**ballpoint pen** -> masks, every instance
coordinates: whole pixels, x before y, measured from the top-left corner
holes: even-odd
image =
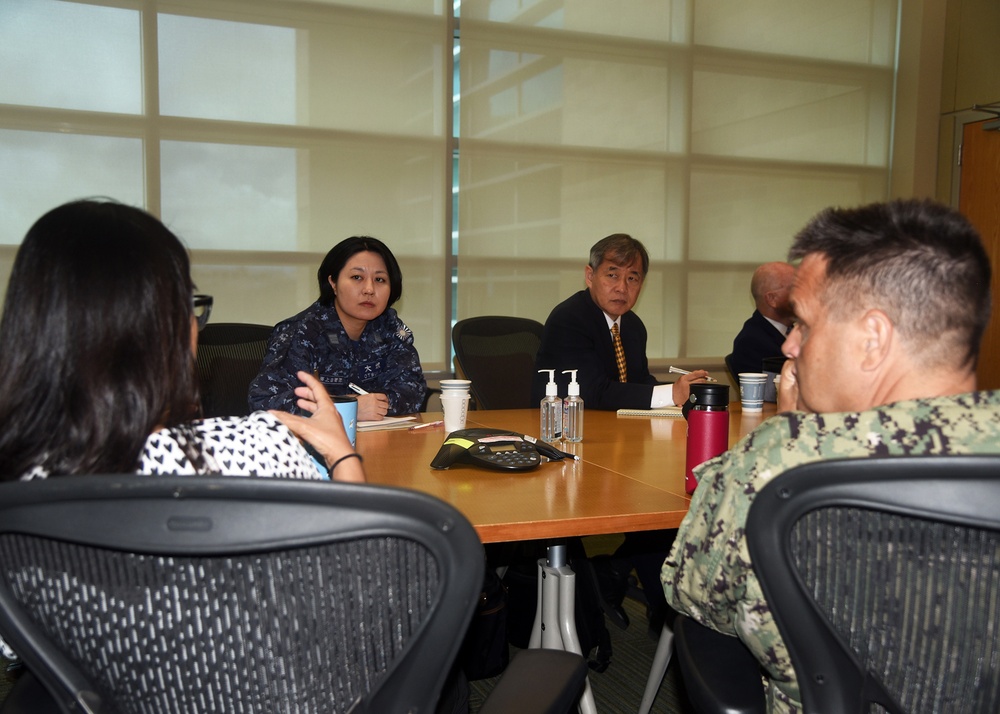
[[[439,421],[434,421],[415,425],[409,428],[410,431],[415,430],[431,427],[438,426],[443,424],[443,420],[437,420]]]
[[[679,368],[678,367],[670,366],[668,371],[669,373],[684,374],[690,374],[690,371]],[[709,376],[705,378],[705,381],[710,382],[718,382],[715,378]]]
[[[352,382],[351,381],[348,385],[349,388],[355,392],[360,395],[367,395],[370,393],[365,390]]]

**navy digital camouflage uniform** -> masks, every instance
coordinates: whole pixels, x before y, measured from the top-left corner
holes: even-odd
[[[389,403],[389,416],[420,412],[426,392],[426,383],[410,329],[399,319],[395,310],[390,308],[366,325],[358,342],[349,338],[333,304],[325,306],[318,301],[302,312],[280,323],[274,328],[260,372],[250,385],[248,400],[251,410],[276,409],[300,414],[293,389],[302,384],[296,375],[299,370],[317,374],[332,395],[354,394],[347,385],[352,382],[370,393],[386,393]]]
[[[756,656],[766,672],[768,712],[801,712],[799,690],[785,645],[781,639],[750,562],[744,531],[747,515],[755,494],[766,482],[786,470],[800,464],[825,459],[899,455],[1000,453],[1000,391],[983,391],[948,397],[903,401],[862,412],[819,414],[788,412],[769,419],[725,453],[695,469],[699,483],[661,574],[666,599],[675,609],[722,633],[738,636]]]

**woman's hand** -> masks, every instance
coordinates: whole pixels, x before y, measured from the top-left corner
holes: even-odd
[[[297,406],[312,415],[305,417],[275,410],[268,411],[299,438],[307,442],[323,457],[328,468],[343,457],[355,453],[345,430],[342,420],[325,388],[319,380],[305,371],[299,371],[297,375],[304,385],[296,388]],[[331,474],[331,478],[338,481],[364,482],[366,478],[360,459],[348,458],[339,463]]]
[[[358,421],[381,421],[386,415],[389,408],[389,403],[387,395],[380,393],[371,393],[364,395],[359,395],[357,399],[358,403]]]

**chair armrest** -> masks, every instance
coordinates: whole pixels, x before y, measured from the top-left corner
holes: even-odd
[[[698,714],[765,714],[765,699],[759,662],[738,638],[722,634],[698,623],[686,616],[680,614],[673,624],[675,655],[680,664],[687,696]]]
[[[527,649],[518,653],[512,660],[480,709],[480,714],[508,714],[513,711],[522,714],[564,714],[574,709],[583,691],[587,674],[586,661],[579,655],[564,651],[541,649]]]

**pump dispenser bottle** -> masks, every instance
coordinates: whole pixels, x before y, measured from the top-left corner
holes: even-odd
[[[541,373],[548,372],[549,380],[546,386],[546,396],[540,401],[540,438],[544,441],[552,443],[560,440],[562,435],[563,407],[562,400],[558,397],[557,386],[554,376],[555,370],[537,370]]]
[[[580,442],[583,438],[584,402],[580,396],[580,386],[577,380],[577,370],[564,370],[563,374],[571,374],[568,389],[568,395],[563,402],[563,439],[568,442]]]

